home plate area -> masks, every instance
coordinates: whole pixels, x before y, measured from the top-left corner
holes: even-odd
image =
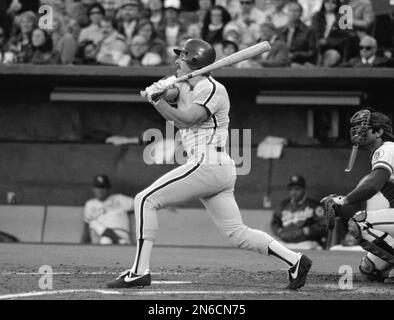
[[[394,299],[394,286],[375,282],[366,282],[359,277],[358,266],[364,252],[318,251],[304,252],[314,261],[305,286],[296,292],[287,290],[288,276],[284,263],[275,258],[231,248],[209,247],[175,247],[157,246],[154,250],[151,265],[153,283],[149,287],[128,289],[108,289],[105,284],[114,279],[132,263],[135,247],[99,246],[16,244],[3,244],[0,248],[1,263],[0,280],[0,300],[17,299],[52,300],[202,300],[321,300]],[[345,289],[339,285],[343,275],[339,271],[343,266],[353,271],[351,288]],[[44,266],[50,267],[50,275],[39,270]],[[51,276],[52,282],[48,281],[47,275]]]
[[[394,286],[389,286],[366,283],[355,277],[352,290],[345,290],[338,288],[338,275],[328,274],[323,275],[311,271],[307,286],[295,292],[285,289],[287,282],[286,273],[282,270],[267,272],[248,272],[231,268],[215,269],[179,269],[167,270],[152,273],[153,280],[151,286],[142,288],[124,289],[107,289],[104,284],[113,279],[118,273],[114,271],[79,272],[71,271],[54,273],[53,277],[52,290],[38,290],[37,284],[41,276],[36,273],[22,272],[15,273],[5,272],[1,275],[7,282],[2,286],[17,282],[24,283],[23,288],[7,294],[0,294],[0,300],[17,299],[64,300],[108,299],[157,300],[178,299],[182,300],[197,299],[216,299],[220,300],[233,299],[304,299],[308,300],[315,299],[394,299]]]

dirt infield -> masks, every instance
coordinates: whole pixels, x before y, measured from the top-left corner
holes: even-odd
[[[106,288],[106,282],[113,279],[120,272],[129,267],[133,260],[135,247],[62,245],[16,244],[0,244],[1,269],[0,284],[0,299],[74,299],[78,300],[91,299],[108,299],[181,300],[198,299],[202,300],[275,299],[319,300],[364,299],[394,299],[394,286],[362,281],[358,273],[358,264],[363,252],[331,252],[321,251],[307,252],[314,262],[306,287],[296,292],[286,291],[287,277],[285,265],[276,259],[236,249],[226,248],[154,247],[152,263],[153,282],[151,286],[141,289],[115,290]],[[341,265],[349,265],[354,271],[353,289],[341,290],[338,283],[341,276],[338,272]],[[39,268],[43,265],[51,266],[53,273],[53,285],[51,290],[41,290],[39,286],[40,278],[44,275],[39,273]]]

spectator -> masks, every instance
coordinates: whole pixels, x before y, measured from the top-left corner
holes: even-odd
[[[126,42],[124,36],[119,33],[116,29],[115,22],[114,18],[110,17],[105,17],[101,20],[100,25],[102,33],[102,41],[98,45],[97,61],[102,64],[111,65],[122,65],[122,59],[125,54],[127,50]]]
[[[305,189],[306,185],[305,180],[302,176],[296,175],[292,176],[287,186],[289,193],[289,198],[282,201],[279,207],[274,211],[271,223],[271,228],[274,234],[282,240],[288,246],[295,245],[304,249],[319,249],[324,245],[326,229],[324,214],[324,210],[319,202],[307,197]]]
[[[204,19],[209,11],[210,11],[215,4],[215,0],[199,0],[198,3],[199,3],[199,7],[198,11],[194,14],[192,15],[198,18],[194,20],[190,20],[190,23],[199,23],[201,27],[202,27],[204,20]],[[231,15],[230,18],[231,20]]]
[[[67,30],[64,21],[63,16],[55,14],[53,18],[53,29],[51,33],[53,43],[54,51],[57,52],[60,57],[60,62],[63,64],[72,64],[74,61],[75,55],[78,48],[78,44],[74,38]]]
[[[1,1],[0,2],[0,27],[2,27],[6,37],[8,39],[12,34],[11,35],[14,20],[15,12],[13,12],[10,9],[14,0],[3,0]]]
[[[134,199],[130,197],[120,194],[111,194],[110,190],[111,186],[109,178],[105,175],[98,175],[94,178],[93,189],[94,198],[87,201],[84,208],[84,222],[81,243],[106,244],[129,244],[135,239],[132,235],[134,231],[132,224],[134,219],[129,218],[134,208]]]
[[[289,0],[272,0],[272,4],[271,8],[268,12],[268,17],[269,21],[273,23],[275,27],[276,28],[280,28],[285,26],[288,24],[288,20],[289,18],[286,12],[286,5],[291,1]]]
[[[8,51],[7,48],[6,36],[3,27],[0,27],[0,65],[3,64],[8,64],[13,62],[14,57],[13,53]]]
[[[230,21],[224,28],[223,32],[223,36],[224,40],[228,40],[236,42],[239,46],[239,50],[245,49],[245,48],[255,44],[260,37],[259,30],[256,24],[254,30],[249,29],[245,24],[239,21]]]
[[[369,0],[341,0],[343,5],[348,5],[352,8],[353,18],[353,27],[352,31],[356,33],[360,40],[365,34],[371,34],[373,24],[375,17],[371,1]]]
[[[40,3],[40,0],[7,0],[4,2],[9,3],[9,5],[7,11],[11,16],[16,16],[28,11],[31,11],[37,14]]]
[[[81,32],[81,27],[77,21],[73,19],[72,20],[69,16],[65,16],[65,17],[64,21],[66,25],[66,31],[71,34],[73,38],[77,43],[78,44],[80,32]],[[84,42],[83,40],[82,42]]]
[[[333,49],[328,49],[323,53],[321,62],[319,65],[319,66],[328,68],[337,67],[341,64],[341,55],[337,50]]]
[[[102,33],[101,29],[100,24],[102,20],[105,15],[105,10],[100,3],[93,3],[88,9],[88,15],[90,23],[87,27],[83,28],[80,33],[78,42],[80,43],[86,40],[91,40],[98,44],[102,39]]]
[[[156,66],[164,64],[167,64],[168,60],[167,55],[166,45],[164,41],[157,36],[157,32],[155,31],[153,23],[148,20],[144,20],[146,21],[141,22],[137,31],[137,35],[140,35],[147,39],[148,46],[147,53],[144,59],[144,66]]]
[[[16,35],[11,38],[9,42],[9,51],[15,55],[14,63],[26,63],[30,62],[33,56],[33,49],[31,41],[31,36],[37,22],[37,17],[32,11],[28,11],[21,14],[16,21],[17,28]]]
[[[53,49],[53,44],[52,39],[48,32],[43,29],[35,28],[32,34],[32,45],[34,52],[34,54],[30,62],[30,63],[43,65],[46,64],[60,64],[60,59],[59,52],[55,52]]]
[[[143,64],[144,58],[148,51],[149,46],[148,45],[148,40],[144,37],[141,35],[137,35],[132,38],[130,46],[130,60],[129,65],[132,66],[142,66]],[[161,61],[158,57],[157,61],[158,65]]]
[[[259,26],[267,21],[267,13],[257,8],[255,4],[255,0],[239,0],[240,5],[240,9],[238,13],[233,18],[233,20],[237,20],[242,22],[243,23],[244,23],[249,27],[255,26],[260,27]]]
[[[222,43],[224,39],[223,36],[223,31],[227,23],[231,21],[231,17],[229,13],[226,9],[221,6],[213,6],[207,13],[204,19],[202,28],[201,33],[201,38],[215,46],[219,43]]]
[[[106,16],[113,17],[111,18],[116,18],[116,14],[119,7],[121,3],[121,0],[99,0],[100,4],[104,7],[106,14]]]
[[[77,52],[76,57],[75,63],[77,64],[88,65],[98,65],[97,58],[97,45],[91,40],[86,40],[80,44]]]
[[[377,42],[372,36],[366,36],[361,39],[359,47],[360,49],[360,53],[359,57],[354,58],[341,66],[346,67],[357,67],[355,68],[364,67],[386,67],[389,62],[389,59],[385,57],[380,57],[376,56],[377,49]]]
[[[193,24],[188,25],[186,30],[186,34],[184,34],[188,36],[188,38],[195,38],[200,39],[201,37],[201,28],[200,24],[196,23],[191,23]]]
[[[67,14],[72,20],[75,20],[82,29],[89,26],[90,22],[91,23],[89,15],[89,8],[94,4],[96,4],[97,0],[83,0],[79,1],[73,1],[75,2],[70,1],[66,4],[66,8]]]
[[[186,26],[179,20],[180,10],[180,0],[164,0],[165,18],[165,24],[161,30],[157,30],[159,37],[164,40],[167,47],[167,53],[168,57],[173,56],[173,49],[179,47],[179,41],[181,36],[186,33]]]
[[[266,23],[261,26],[261,37],[259,42],[266,41],[270,42],[271,46],[271,50],[268,52],[261,55],[258,60],[261,66],[266,67],[286,67],[290,65],[289,50],[286,44],[283,40],[279,39],[278,35],[274,26],[272,23]]]
[[[348,37],[346,31],[341,29],[338,24],[340,18],[339,9],[341,4],[339,0],[324,0],[322,6],[319,11],[315,13],[312,19],[312,29],[317,42],[319,56],[328,49],[334,49],[340,52],[342,56],[347,56]]]
[[[288,20],[288,24],[278,30],[279,36],[281,40],[284,40],[289,50],[289,55],[292,65],[302,65],[307,62],[314,64],[316,59],[316,43],[314,35],[311,29],[304,24],[301,20],[302,12],[302,8],[300,4],[296,2],[291,2],[285,7],[289,18]]]
[[[141,17],[141,4],[139,0],[122,0],[119,10],[118,28],[118,32],[124,36],[127,44],[130,44],[132,37],[135,35],[139,25],[139,24],[145,19]]]
[[[165,17],[164,16],[164,12],[163,1],[161,0],[149,0],[148,3],[148,8],[150,13],[149,16],[149,20],[153,23],[155,30],[159,30],[164,27],[164,21]]]
[[[303,8],[303,13],[302,20],[307,26],[311,26],[313,17],[321,8],[323,4],[324,0],[298,0],[298,1]]]

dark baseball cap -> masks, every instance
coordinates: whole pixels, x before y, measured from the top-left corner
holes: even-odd
[[[304,188],[305,188],[306,184],[304,177],[303,177],[299,175],[295,175],[291,177],[289,183],[287,185],[288,189],[289,188],[293,186],[298,186]]]
[[[109,179],[108,176],[104,175],[98,175],[94,177],[94,179],[93,186],[97,188],[102,188],[104,189],[111,188],[111,184]]]

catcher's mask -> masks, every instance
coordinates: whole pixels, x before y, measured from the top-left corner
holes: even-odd
[[[382,138],[385,141],[389,140],[394,141],[394,138],[391,120],[387,116],[380,112],[378,112],[371,108],[365,108],[357,112],[351,117],[350,121],[351,127],[350,132],[351,140],[354,145],[362,145],[366,142],[367,132],[370,128],[377,132],[379,129],[383,129],[383,133]]]

